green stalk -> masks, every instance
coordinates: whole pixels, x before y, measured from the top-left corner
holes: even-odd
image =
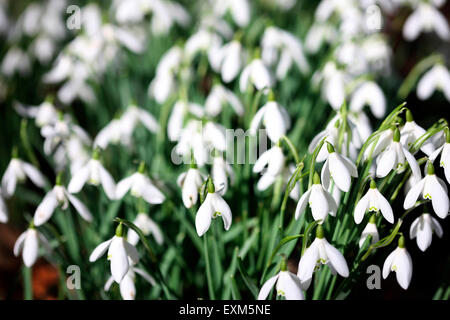
[[[209,259],[208,243],[207,239],[207,235],[205,233],[203,241],[204,249],[204,256],[206,268],[206,273],[207,281],[209,296],[210,300],[215,300],[215,296],[213,282],[211,270],[211,267]]]

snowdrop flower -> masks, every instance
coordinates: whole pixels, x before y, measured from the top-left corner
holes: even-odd
[[[222,79],[225,83],[229,83],[235,79],[238,75],[241,69],[244,62],[244,52],[241,44],[238,39],[235,39],[221,47],[210,51],[209,54],[209,58],[212,67],[216,72],[220,72]]]
[[[68,186],[68,191],[71,193],[78,193],[83,187],[87,183],[95,186],[102,185],[103,189],[107,196],[110,200],[116,199],[116,186],[114,180],[109,172],[102,165],[99,160],[100,155],[98,149],[95,149],[92,158],[81,168],[73,175]]]
[[[247,0],[216,0],[213,6],[215,13],[220,16],[224,16],[228,12],[230,12],[233,19],[236,24],[240,27],[245,27],[249,24],[250,18],[250,2]]]
[[[440,160],[439,162],[440,166],[444,168],[444,173],[447,181],[450,185],[450,134],[447,128],[446,133],[446,141],[440,148],[436,149],[436,151],[431,154],[429,160],[433,162],[439,155],[440,153]]]
[[[392,127],[379,133],[377,139],[376,139],[367,146],[367,148],[364,153],[364,157],[366,160],[370,157],[368,156],[375,157],[378,155],[388,147],[392,142],[394,135],[395,127]]]
[[[42,173],[35,167],[31,164],[22,160],[17,157],[17,151],[14,150],[12,158],[6,170],[3,175],[1,183],[3,192],[6,198],[11,197],[14,193],[16,188],[17,182],[24,182],[27,177],[39,188],[45,188],[46,180]]]
[[[438,9],[427,3],[421,2],[417,7],[413,13],[409,16],[405,23],[403,27],[403,35],[406,40],[410,41],[414,40],[418,37],[421,32],[428,32],[435,31],[438,36],[443,40],[448,40],[450,37],[450,29],[445,17],[440,13]]]
[[[272,87],[274,82],[271,74],[269,69],[265,65],[261,59],[255,58],[252,62],[245,67],[242,72],[240,77],[239,84],[241,92],[246,92],[250,84],[255,86],[257,90],[261,90],[266,89]]]
[[[322,220],[321,222],[322,224],[328,214],[335,216],[337,212],[337,206],[335,201],[331,194],[321,186],[319,175],[315,171],[314,175],[313,184],[309,190],[302,195],[298,202],[295,212],[295,219],[298,219],[301,214],[303,214],[308,203],[311,209],[314,220]]]
[[[153,235],[154,238],[159,245],[162,245],[163,241],[163,236],[161,230],[155,222],[145,213],[140,212],[137,216],[133,223],[140,229],[145,236]],[[139,242],[139,237],[137,233],[132,229],[128,229],[127,240],[130,244],[135,245]]]
[[[136,291],[135,282],[136,274],[138,274],[142,277],[149,283],[155,287],[156,283],[153,277],[143,270],[139,268],[137,268],[132,265],[133,261],[130,261],[130,267],[127,273],[123,278],[119,285],[121,297],[125,300],[134,300],[136,295]],[[114,282],[114,278],[112,275],[105,284],[104,290],[108,292]]]
[[[351,160],[344,156],[337,153],[334,148],[331,144],[327,142],[327,146],[329,155],[322,168],[321,174],[321,178],[323,185],[325,189],[329,189],[331,180],[332,178],[336,185],[340,190],[344,192],[348,192],[350,188],[351,184],[351,177],[358,177],[357,169],[355,165]]]
[[[376,226],[376,222],[375,220],[376,216],[377,215],[373,214],[370,219],[368,223],[362,232],[361,237],[359,243],[359,247],[361,248],[368,237],[371,236],[371,240],[370,244],[374,244],[379,241],[379,234]]]
[[[123,225],[120,223],[116,229],[115,236],[109,240],[106,241],[97,246],[91,254],[89,258],[89,262],[94,262],[104,254],[108,249],[107,258],[111,263],[110,267],[112,276],[117,283],[121,283],[121,282],[127,274],[130,268],[130,264],[133,265],[138,263],[139,259],[139,255],[135,247],[124,239],[123,234]]]
[[[14,254],[17,258],[21,252],[24,264],[28,267],[32,267],[36,261],[38,257],[40,243],[44,246],[47,251],[51,251],[51,247],[46,239],[32,224],[28,229],[19,236],[14,246]]]
[[[387,176],[393,169],[400,173],[404,171],[406,167],[405,164],[408,163],[414,176],[420,179],[421,175],[419,166],[416,160],[412,154],[400,143],[400,132],[397,127],[394,131],[394,135],[390,145],[381,153],[377,159],[377,166],[376,173],[377,177],[382,178]]]
[[[183,173],[178,177],[177,182],[178,186],[182,187],[182,197],[183,203],[186,208],[190,208],[197,203],[199,191],[203,183],[204,177],[203,179],[202,175],[195,165],[193,165],[188,171]]]
[[[417,95],[421,100],[425,100],[431,97],[435,90],[441,90],[444,95],[449,102],[450,100],[450,73],[447,68],[443,65],[438,64],[425,73],[419,81],[417,87]]]
[[[403,236],[401,236],[398,242],[398,246],[387,258],[384,263],[383,268],[382,275],[385,280],[391,271],[395,271],[396,275],[397,281],[403,289],[407,289],[409,285],[411,280],[413,267],[411,258],[408,252],[405,247],[405,240]]]
[[[325,66],[322,73],[324,78],[323,87],[323,91],[326,98],[329,103],[334,110],[339,110],[343,104],[345,99],[346,94],[345,89],[345,77],[343,71],[337,69],[336,65],[332,62],[328,62]]]
[[[426,130],[420,126],[414,121],[410,110],[406,110],[406,121],[405,125],[401,128],[400,132],[401,136],[400,142],[404,147],[409,149],[420,137],[426,133]],[[434,146],[431,140],[427,140],[420,148],[426,155],[430,156],[434,150]]]
[[[310,68],[303,51],[303,47],[300,41],[295,36],[288,32],[273,26],[269,26],[264,32],[261,45],[262,47],[262,58],[265,64],[269,66],[274,66],[277,62],[276,75],[278,79],[283,79],[286,75],[292,64],[295,63],[302,73],[308,73]]]
[[[438,216],[443,219],[448,215],[449,209],[449,200],[447,187],[443,181],[435,175],[433,163],[428,162],[427,167],[427,172],[426,176],[412,187],[409,191],[405,198],[404,203],[404,209],[408,210],[414,206],[420,195],[421,195],[423,199],[431,200],[432,205],[433,209]]]
[[[185,47],[185,54],[188,60],[192,61],[197,54],[197,53],[202,52],[207,54],[212,50],[219,48],[221,46],[222,42],[221,38],[215,33],[209,30],[202,28],[191,36],[189,38],[186,42]]]
[[[15,110],[22,116],[27,117],[34,118],[37,126],[41,128],[48,125],[52,125],[57,122],[58,118],[58,113],[52,102],[53,98],[48,98],[42,103],[38,106],[32,107],[26,107],[19,103],[15,103],[14,106]]]
[[[83,219],[89,222],[93,221],[92,220],[92,216],[88,208],[78,199],[69,193],[66,189],[61,183],[61,173],[57,177],[56,185],[47,193],[42,201],[37,208],[35,212],[33,221],[35,226],[39,226],[43,224],[49,220],[58,206],[60,206],[62,210],[66,210],[70,202]]]
[[[267,134],[269,138],[272,142],[277,143],[283,135],[284,136],[291,125],[291,123],[289,115],[285,108],[280,105],[276,102],[272,91],[269,92],[268,102],[261,108],[258,111],[253,118],[250,125],[250,134],[255,135],[259,126],[263,123],[265,127]]]
[[[261,191],[265,190],[274,183],[277,178],[282,173],[285,163],[285,157],[283,153],[282,148],[278,145],[274,145],[272,148],[264,152],[257,160],[254,165],[253,170],[254,173],[264,172],[258,183],[256,188]],[[263,168],[267,169],[263,172]]]
[[[7,206],[3,198],[3,194],[1,188],[0,191],[0,223],[7,223],[8,221],[8,211]]]
[[[237,115],[242,116],[244,113],[244,108],[241,102],[237,96],[231,91],[219,84],[215,84],[212,88],[205,102],[205,109],[206,113],[213,117],[219,115],[225,105],[228,104],[233,108]]]
[[[24,76],[30,72],[31,68],[31,64],[30,59],[26,52],[22,51],[21,48],[13,47],[8,50],[6,54],[3,58],[0,69],[1,73],[6,76],[10,77],[17,73]]]
[[[421,251],[425,251],[431,244],[433,231],[440,239],[443,235],[443,230],[439,222],[428,213],[423,213],[421,216],[414,220],[415,221],[411,224],[410,231],[410,238],[412,239],[416,238],[417,244]]]
[[[156,188],[149,178],[145,174],[145,165],[142,161],[137,172],[119,182],[116,187],[116,198],[118,199],[123,198],[129,190],[131,195],[137,198],[141,197],[147,202],[151,204],[158,204],[162,203],[165,199],[165,197],[158,188]]]
[[[349,277],[349,271],[347,263],[343,255],[334,247],[330,244],[328,242],[324,236],[323,226],[319,225],[316,230],[316,238],[306,250],[299,262],[297,275],[301,281],[306,281],[311,279],[314,271],[319,268],[321,264],[328,265],[333,275],[337,273],[343,277]]]
[[[370,81],[366,81],[360,86],[356,89],[352,96],[350,103],[350,110],[356,112],[360,112],[365,105],[369,105],[371,111],[374,115],[378,119],[382,118],[385,114],[386,110],[386,100],[384,95],[382,91],[378,85],[374,82]]]
[[[375,181],[371,179],[370,188],[364,196],[360,199],[355,208],[354,217],[355,223],[360,224],[364,217],[366,211],[378,213],[380,212],[386,220],[390,223],[394,223],[394,218],[392,208],[390,204],[386,198],[378,191]]]
[[[225,160],[222,156],[218,155],[213,157],[213,162],[211,170],[211,175],[214,185],[218,187],[221,195],[224,195],[228,189],[228,179],[232,184],[234,181],[234,173],[231,167]]]
[[[284,258],[281,264],[280,272],[276,275],[268,279],[263,285],[258,295],[258,300],[265,300],[275,284],[277,296],[285,297],[287,301],[288,300],[304,300],[303,287],[299,278],[294,274],[287,270],[286,262]]]
[[[183,128],[187,127],[193,124],[190,122],[184,126],[187,116],[191,114],[197,118],[204,118],[204,111],[203,107],[198,104],[194,103],[187,102],[183,100],[179,100],[174,104],[173,109],[169,118],[167,126],[167,134],[170,141],[179,141],[182,135]]]
[[[198,236],[202,237],[201,236],[206,233],[210,226],[211,222],[211,218],[216,218],[219,216],[221,216],[223,220],[225,230],[229,230],[232,222],[232,213],[230,208],[226,202],[216,190],[211,178],[209,178],[207,184],[207,194],[206,198],[198,210],[195,221],[196,228]]]

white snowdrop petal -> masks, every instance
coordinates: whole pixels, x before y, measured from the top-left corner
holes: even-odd
[[[420,250],[424,252],[431,244],[432,240],[432,229],[430,224],[424,221],[423,221],[419,224],[417,232],[417,244],[420,249]]]
[[[394,167],[396,162],[396,154],[395,149],[391,147],[392,148],[390,148],[380,155],[380,158],[377,164],[376,173],[377,177],[383,178],[383,177],[387,176]]]
[[[137,249],[131,244],[128,241],[124,240],[123,241],[123,242],[126,253],[131,260],[133,264],[137,264],[139,261],[139,255]]]
[[[354,218],[356,224],[360,224],[362,221],[364,217],[365,212],[367,211],[369,200],[369,195],[367,192],[359,201],[355,207]]]
[[[430,190],[432,198],[432,205],[433,209],[440,218],[444,218],[448,215],[449,209],[449,200],[448,195],[446,191],[439,182],[434,175],[429,182]]]
[[[110,173],[102,166],[100,166],[99,169],[101,182],[106,195],[107,195],[109,199],[113,200],[116,199],[116,186],[114,181]]]
[[[43,224],[48,221],[51,217],[53,215],[54,211],[58,205],[58,201],[53,191],[49,191],[46,195],[40,205],[38,206],[34,215],[34,223],[37,227]]]
[[[37,231],[33,229],[29,229],[24,240],[23,247],[22,255],[25,266],[30,267],[36,262],[38,256],[39,246],[39,242],[38,235]]]
[[[29,163],[23,162],[22,167],[24,171],[33,183],[37,186],[42,188],[45,186],[46,180],[42,173],[39,170]]]
[[[319,252],[317,247],[316,244],[317,238],[306,250],[304,254],[301,258],[299,262],[298,268],[298,272],[297,274],[301,281],[305,281],[311,279],[316,263],[318,260],[319,256]]]
[[[348,277],[349,275],[349,271],[347,263],[343,255],[334,247],[325,240],[324,244],[326,253],[329,259],[331,264],[336,271],[343,277]]]
[[[18,237],[15,243],[13,250],[14,255],[17,257],[18,257],[23,248],[24,241],[27,233],[27,231],[25,231]]]
[[[398,253],[394,262],[397,268],[396,272],[397,278],[397,280],[401,287],[406,290],[408,287],[410,283],[412,275],[412,262],[411,258],[409,254],[405,248],[400,248]]]
[[[215,212],[219,212],[223,220],[225,230],[227,230],[230,228],[232,220],[232,215],[231,210],[227,203],[226,202],[221,196],[216,193],[217,194],[212,194],[211,199],[212,206],[215,211]]]
[[[133,278],[129,275],[126,275],[120,283],[120,291],[121,295],[124,300],[134,300],[136,295],[136,291],[134,282]]]
[[[93,262],[95,261],[100,257],[108,250],[109,246],[111,243],[112,239],[111,239],[101,243],[101,244],[97,246],[91,254],[88,261]]]
[[[383,278],[386,279],[388,276],[391,270],[392,264],[395,258],[396,258],[397,250],[399,249],[395,249],[394,251],[389,254],[384,263],[382,273]]]
[[[276,282],[279,276],[279,274],[276,275],[268,279],[263,285],[258,295],[257,300],[265,300],[269,294]]]
[[[195,223],[198,236],[201,236],[209,229],[211,222],[213,212],[213,209],[211,205],[211,200],[212,199],[208,198],[209,194],[208,194],[206,199],[205,200],[200,207],[197,213]]]
[[[350,188],[351,182],[351,178],[350,173],[345,165],[341,160],[336,157],[336,158],[331,159],[329,160],[330,172],[334,182],[339,189],[345,192],[348,192]],[[329,156],[331,157],[334,155],[332,154]]]
[[[393,223],[394,221],[393,211],[391,206],[387,199],[376,189],[375,188],[375,192],[378,205],[381,212],[383,216],[389,223]]]
[[[80,215],[83,219],[89,222],[91,222],[93,218],[92,219],[92,215],[89,210],[79,199],[72,195],[68,193],[67,192],[67,196],[69,200]]]
[[[408,209],[412,208],[415,204],[423,189],[425,183],[425,179],[423,179],[417,183],[410,189],[405,198],[403,207],[407,210]]]
[[[329,210],[327,199],[324,194],[324,192],[321,186],[319,185],[314,185],[311,192],[310,196],[309,201],[311,208],[312,213],[314,220],[324,220],[326,217]]]
[[[129,262],[127,252],[125,248],[124,242],[125,242],[124,238],[115,236],[112,240],[108,252],[108,258],[111,264],[111,273],[114,279],[119,284],[127,273],[129,268]]]
[[[282,290],[285,294],[286,300],[304,300],[304,296],[302,291],[301,282],[299,278],[296,275],[292,274],[288,271],[281,271],[277,284],[277,290]]]
[[[68,187],[68,191],[71,193],[78,193],[82,188],[89,178],[90,172],[90,170],[89,165],[86,165],[80,169],[73,175],[71,180],[69,183]]]
[[[310,189],[301,196],[296,207],[295,214],[295,219],[298,219],[301,214],[303,214],[306,208],[309,201],[309,198],[311,193],[311,189]]]
[[[134,175],[124,178],[124,179],[117,183],[116,190],[116,197],[119,199],[123,198],[130,189],[133,183],[135,175],[134,177]]]
[[[259,191],[263,191],[270,187],[272,185],[273,185],[276,179],[276,176],[274,176],[268,173],[264,173],[266,174],[262,175],[257,184],[257,188]]]

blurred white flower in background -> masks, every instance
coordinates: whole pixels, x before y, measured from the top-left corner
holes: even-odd
[[[45,248],[47,252],[51,252],[52,250],[50,245],[44,235],[38,231],[35,227],[30,227],[18,237],[14,246],[14,254],[17,258],[22,252],[22,257],[24,264],[28,267],[32,267],[36,261],[38,257],[39,253],[39,246],[41,245]]]
[[[140,212],[136,217],[136,218],[133,222],[142,232],[146,236],[152,235],[157,243],[162,246],[163,242],[163,235],[161,230],[159,227],[146,213]],[[132,229],[128,229],[127,240],[130,244],[135,245],[139,242],[139,237],[137,233]]]
[[[44,188],[46,183],[46,179],[44,175],[33,165],[18,158],[17,155],[13,155],[3,175],[1,182],[3,194],[8,198],[13,195],[16,189],[17,183],[23,183],[27,177],[39,188]]]
[[[419,81],[417,87],[417,95],[421,100],[425,100],[431,97],[436,90],[440,90],[444,95],[450,103],[450,73],[447,68],[443,65],[438,64],[425,73]]]
[[[447,41],[450,39],[450,29],[447,21],[445,17],[439,11],[434,5],[426,2],[419,2],[411,15],[407,19],[403,27],[403,35],[406,40],[410,41],[414,40],[418,37],[420,33],[425,32],[429,32],[434,31],[442,40]]]

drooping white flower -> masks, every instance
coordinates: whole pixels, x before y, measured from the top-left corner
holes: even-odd
[[[321,177],[322,183],[325,189],[329,189],[332,179],[336,185],[340,190],[344,192],[348,192],[350,188],[351,184],[351,177],[358,177],[357,169],[355,165],[351,160],[344,156],[335,152],[334,148],[331,144],[327,142],[327,146],[329,155],[322,168]]]
[[[229,164],[225,160],[222,156],[215,155],[213,159],[213,162],[211,170],[211,176],[213,180],[214,185],[220,190],[220,195],[224,195],[228,189],[228,180],[232,183],[234,182],[234,174],[233,170]]]
[[[274,276],[270,278],[263,284],[257,298],[259,300],[265,300],[274,286],[275,285],[277,297],[278,296],[284,297],[287,300],[304,300],[304,296],[303,292],[304,288],[298,276],[287,270],[286,263],[283,259],[280,272]]]
[[[395,128],[390,128],[380,132],[376,138],[368,145],[364,153],[364,158],[367,159],[369,158],[369,155],[373,158],[380,154],[383,151],[391,144],[393,139],[394,135]]]
[[[404,126],[400,130],[401,137],[400,141],[403,146],[408,149],[423,135],[427,132],[414,121],[410,110],[407,110],[406,115],[406,122]],[[429,156],[431,155],[435,148],[431,140],[427,140],[420,148],[423,152]]]
[[[447,41],[450,37],[450,29],[445,17],[432,5],[425,2],[420,2],[417,7],[414,11],[408,18],[405,23],[403,27],[403,35],[406,40],[410,41],[414,40],[418,37],[421,32],[429,32],[434,31],[442,39]]]
[[[272,142],[277,143],[283,135],[285,135],[287,131],[291,125],[291,121],[288,113],[284,107],[279,104],[275,101],[273,93],[270,90],[268,101],[264,106],[260,108],[253,118],[250,125],[250,134],[255,135],[259,126],[263,123],[265,127],[267,134],[269,138]]]
[[[295,63],[302,73],[309,72],[310,68],[303,51],[303,47],[299,39],[290,33],[274,26],[269,26],[264,32],[261,43],[262,49],[262,58],[266,65],[271,66],[277,65],[276,70],[276,75],[278,79],[283,79],[286,75],[292,64]]]
[[[212,116],[216,116],[219,115],[225,105],[229,104],[233,109],[237,115],[242,116],[244,113],[244,108],[241,102],[237,96],[231,91],[226,88],[220,84],[215,84],[212,88],[205,102],[205,109],[206,113]]]
[[[171,142],[172,141],[179,141],[184,127],[187,127],[189,125],[183,126],[183,125],[187,116],[191,114],[198,118],[202,118],[204,115],[204,109],[199,105],[195,103],[190,103],[183,100],[179,100],[174,104],[173,109],[169,118],[167,126],[167,134]]]
[[[102,165],[99,160],[99,151],[96,149],[94,152],[93,157],[81,168],[73,175],[68,186],[68,191],[71,193],[78,193],[83,187],[87,183],[95,186],[99,186],[101,184],[105,193],[110,200],[116,199],[116,185],[111,175]]]
[[[39,246],[42,244],[47,251],[51,252],[51,247],[46,239],[34,226],[30,226],[29,228],[18,237],[14,246],[14,254],[17,258],[22,252],[23,263],[24,261],[25,266],[29,267],[33,266],[36,261],[38,257],[39,251]]]
[[[87,207],[77,198],[69,193],[66,189],[61,183],[60,176],[58,176],[56,184],[45,196],[44,198],[37,208],[35,212],[33,221],[36,226],[40,226],[49,220],[52,216],[56,208],[60,206],[62,210],[66,210],[70,202],[76,210],[85,221],[92,222],[92,215]]]
[[[11,47],[4,56],[1,65],[0,70],[2,74],[8,77],[12,77],[13,75],[17,73],[23,76],[27,75],[31,69],[31,63],[30,58],[26,52],[17,47]]]
[[[1,189],[0,190],[0,223],[7,223],[8,221],[8,209],[6,204],[3,198],[3,193]]]
[[[215,189],[214,185],[210,177],[207,183],[207,195],[204,201],[201,205],[197,212],[195,222],[197,233],[200,237],[207,232],[211,224],[211,219],[221,216],[223,221],[225,230],[229,230],[232,222],[232,213],[230,208],[226,202],[221,196]]]
[[[117,283],[121,283],[121,282],[127,274],[130,268],[130,264],[133,265],[138,263],[139,259],[139,255],[135,247],[123,238],[123,225],[120,223],[116,230],[116,233],[114,237],[102,243],[96,247],[89,257],[89,262],[94,262],[104,254],[108,249],[107,258],[111,263],[110,267],[112,276]]]
[[[380,119],[385,115],[386,109],[386,100],[382,90],[380,88],[375,82],[370,81],[366,81],[354,91],[350,103],[350,110],[356,112],[360,112],[365,105],[369,105],[371,111],[375,117]]]
[[[209,52],[209,60],[213,69],[217,72],[220,72],[222,79],[225,83],[229,83],[235,79],[238,75],[242,68],[244,61],[244,52],[241,43],[236,39],[228,43],[223,46]]]
[[[433,163],[428,162],[427,167],[427,173],[423,179],[422,179],[411,188],[405,198],[404,203],[404,208],[407,210],[413,207],[420,196],[424,199],[431,200],[432,206],[434,211],[440,218],[444,219],[448,215],[449,209],[449,203],[448,190],[444,182],[439,178],[435,175]]]
[[[254,165],[253,170],[254,173],[264,172],[258,183],[256,188],[261,191],[265,190],[274,183],[277,178],[282,172],[284,167],[285,161],[285,157],[281,147],[275,144],[272,148],[264,152],[257,160]],[[264,171],[263,170],[267,165],[267,169],[263,172]]]
[[[303,194],[300,198],[297,205],[295,212],[295,219],[298,219],[301,214],[303,214],[306,208],[307,204],[309,204],[311,208],[312,214],[315,221],[320,220],[324,221],[328,214],[335,216],[337,212],[337,206],[335,201],[331,194],[326,190],[321,185],[319,176],[315,171],[313,184],[310,189]]]
[[[436,90],[440,90],[444,95],[449,102],[450,100],[450,73],[447,68],[443,65],[438,64],[425,73],[419,81],[417,87],[417,95],[421,100],[425,100],[431,97],[431,96]]]
[[[35,167],[31,164],[20,159],[14,154],[6,170],[3,175],[1,183],[3,192],[6,198],[11,197],[14,193],[18,182],[24,182],[27,177],[37,186],[41,188],[45,188],[46,180],[42,173]]]
[[[204,28],[202,28],[188,38],[185,45],[185,54],[188,60],[192,61],[198,53],[203,53],[208,55],[209,51],[220,48],[222,44],[222,40],[219,35],[211,30]]]
[[[433,162],[439,155],[440,153],[440,159],[439,163],[442,168],[443,166],[445,176],[448,183],[450,184],[450,135],[448,132],[446,135],[446,141],[440,148],[436,149],[436,151],[431,154],[429,160]]]
[[[354,219],[357,224],[360,224],[364,217],[364,214],[368,211],[377,213],[381,212],[383,216],[389,223],[393,223],[394,221],[393,211],[391,206],[387,199],[381,194],[377,188],[375,181],[371,180],[370,187],[366,194],[360,199],[355,208]]]
[[[322,264],[328,265],[333,275],[337,273],[343,277],[349,277],[349,271],[347,263],[344,257],[335,247],[328,243],[328,242],[324,236],[323,227],[319,225],[316,231],[316,238],[306,250],[299,262],[297,274],[301,281],[306,281],[311,279],[314,271]]]
[[[397,281],[403,289],[407,289],[410,283],[413,269],[412,260],[405,246],[405,240],[403,236],[401,236],[398,242],[398,246],[386,259],[384,263],[383,268],[382,275],[385,280],[391,271],[396,272]]]
[[[145,213],[141,212],[137,216],[133,223],[140,229],[145,236],[152,235],[158,244],[162,245],[163,241],[163,236],[161,230],[157,224]],[[139,240],[138,234],[132,229],[128,229],[127,237],[127,241],[133,245],[137,244]]]
[[[443,235],[443,230],[439,222],[428,213],[423,213],[421,216],[415,219],[410,228],[410,238],[412,239],[416,238],[417,243],[418,247],[424,252],[431,244],[433,231],[440,239]]]
[[[127,273],[123,278],[119,285],[121,297],[125,300],[135,300],[136,295],[136,291],[135,282],[136,274],[138,274],[154,287],[156,283],[153,277],[143,270],[134,266],[132,261],[130,259],[130,267]],[[114,278],[112,275],[105,284],[104,289],[105,291],[109,291],[111,287],[114,282]]]
[[[27,117],[34,118],[37,126],[41,128],[47,125],[52,125],[57,121],[58,117],[58,113],[56,109],[52,103],[51,98],[49,98],[37,106],[28,106],[26,107],[20,103],[15,103],[14,106],[15,110],[22,116]]]
[[[243,27],[247,26],[250,20],[250,1],[246,0],[216,0],[213,5],[214,11],[217,15],[222,16],[229,12],[230,12],[232,17],[234,21],[239,27]]]
[[[361,248],[368,237],[371,236],[371,240],[370,244],[373,244],[379,241],[379,234],[376,225],[375,218],[375,214],[373,214],[370,219],[368,223],[362,232],[361,237],[359,243],[359,247]]]
[[[262,90],[267,89],[272,87],[274,82],[270,71],[260,58],[256,58],[249,64],[244,68],[242,72],[240,77],[239,84],[241,92],[246,92],[249,86],[250,85],[254,85],[257,90]]]
[[[178,186],[182,187],[182,199],[184,204],[186,208],[190,208],[197,203],[199,191],[203,183],[203,178],[201,172],[195,167],[191,167],[188,171],[183,173],[178,177],[177,182]]]
[[[394,131],[393,139],[386,149],[381,153],[377,159],[376,175],[381,178],[386,177],[392,170],[396,170],[398,174],[402,172],[406,169],[406,162],[408,163],[411,169],[413,175],[418,179],[420,179],[421,175],[419,166],[416,160],[412,154],[400,143],[400,131],[396,128]]]
[[[161,192],[144,173],[145,171],[145,164],[142,162],[137,172],[126,178],[117,183],[116,190],[116,198],[119,199],[124,197],[129,190],[130,194],[135,197],[138,198],[142,197],[145,201],[151,204],[160,204],[165,200],[165,196]]]
[[[336,65],[332,62],[327,62],[322,72],[322,75],[324,79],[322,88],[326,99],[334,110],[339,110],[344,102],[346,96],[345,87],[345,76],[342,70],[337,69]]]

